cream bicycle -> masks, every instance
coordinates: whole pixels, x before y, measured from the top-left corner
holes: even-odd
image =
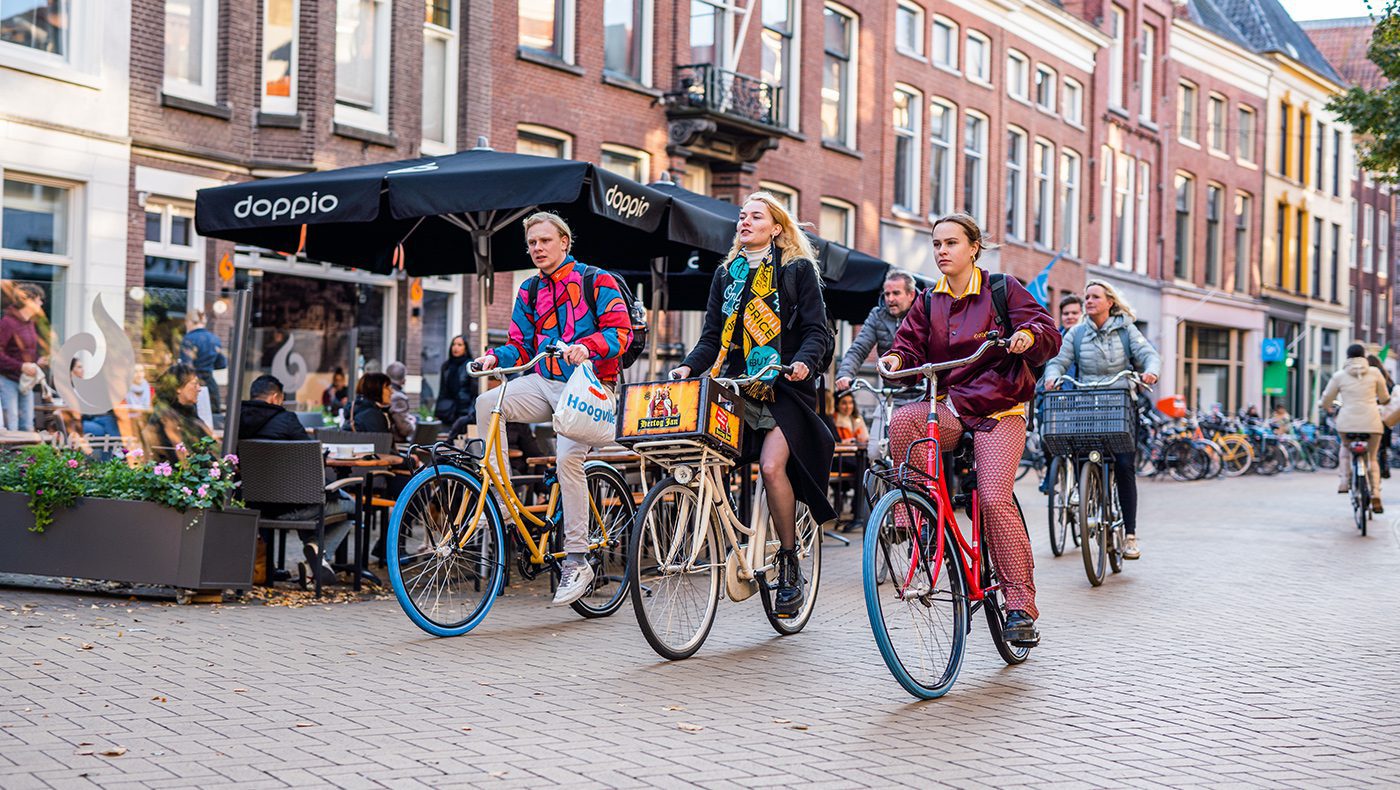
[[[781,635],[800,632],[810,619],[818,592],[822,530],[803,503],[797,505],[797,547],[800,571],[807,584],[804,606],[791,618],[775,614],[775,556],[780,544],[769,536],[771,524],[760,475],[756,481],[751,518],[746,525],[738,514],[728,477],[738,455],[741,418],[734,404],[740,387],[775,371],[785,374],[792,368],[772,364],[751,376],[636,385],[667,390],[668,404],[672,387],[692,387],[695,412],[707,421],[657,438],[622,437],[645,461],[661,467],[667,474],[652,486],[640,506],[630,539],[628,559],[633,607],[645,638],[658,654],[672,661],[687,658],[696,652],[710,633],[723,589],[731,600],[741,601],[758,593],[771,626]],[[747,484],[747,464],[741,469],[739,485]]]

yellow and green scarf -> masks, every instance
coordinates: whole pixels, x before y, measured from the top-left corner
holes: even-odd
[[[751,271],[748,260],[742,253],[727,265],[731,281],[726,290],[723,308],[727,317],[721,334],[723,345],[716,361],[710,372],[711,377],[720,375],[733,347],[741,348],[746,364],[746,372],[750,375],[770,364],[780,361],[781,318],[777,267],[774,263],[774,253],[771,249]],[[778,372],[771,371],[744,388],[745,395],[762,402],[774,401],[773,384]],[[742,316],[742,338],[737,338],[740,320]]]

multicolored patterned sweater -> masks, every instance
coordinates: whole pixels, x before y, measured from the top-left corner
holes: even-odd
[[[630,315],[613,275],[599,270],[593,279],[595,293],[593,301],[599,314],[593,315],[583,294],[583,265],[569,255],[551,274],[538,273],[522,282],[514,305],[508,343],[493,350],[500,366],[509,367],[531,358],[550,342],[558,340],[571,344],[582,344],[589,348],[595,371],[601,381],[611,383],[617,380],[619,369],[618,357],[628,348],[632,339]],[[555,357],[537,364],[535,372],[549,379],[567,381],[574,368]],[[533,310],[531,303],[532,287],[535,292]]]

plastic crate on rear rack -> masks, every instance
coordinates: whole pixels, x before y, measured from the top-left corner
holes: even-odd
[[[1040,431],[1046,452],[1055,455],[1083,454],[1093,450],[1109,453],[1128,452],[1134,450],[1137,419],[1132,392],[1127,389],[1103,388],[1087,388],[1065,391],[1048,391],[1044,393],[1044,413]]]

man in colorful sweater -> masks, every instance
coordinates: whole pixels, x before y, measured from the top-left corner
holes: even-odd
[[[515,300],[508,343],[487,352],[475,361],[478,369],[515,366],[529,360],[547,347],[560,342],[567,347],[562,355],[543,359],[533,371],[510,383],[508,399],[502,404],[502,419],[508,422],[539,422],[551,419],[556,405],[575,366],[592,359],[596,376],[608,387],[614,386],[619,372],[618,358],[631,343],[631,323],[628,308],[612,275],[598,269],[586,277],[585,266],[569,255],[573,236],[567,223],[555,213],[537,212],[524,220],[528,253],[539,272],[523,282]],[[589,512],[584,463],[589,447],[562,435],[557,437],[557,471],[562,496],[565,557],[554,605],[567,605],[588,594],[595,576],[587,560]],[[478,436],[487,438],[492,412],[500,398],[500,387],[483,394],[477,399]],[[594,293],[586,297],[584,287],[591,282]]]

